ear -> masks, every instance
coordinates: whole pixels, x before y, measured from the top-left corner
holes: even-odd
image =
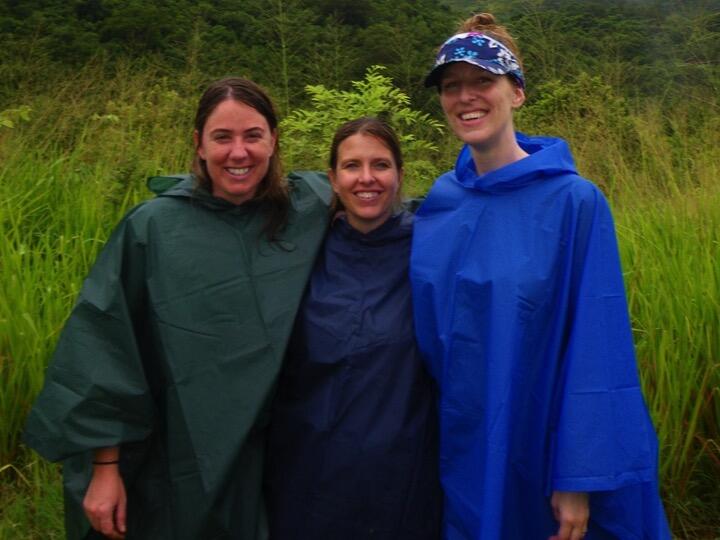
[[[393,207],[394,211],[399,211],[402,207],[402,185],[404,177],[404,170],[399,168],[398,173],[398,179],[396,188],[393,199]]]
[[[194,130],[193,135],[193,140],[195,149],[197,154],[200,158],[201,159],[205,160],[205,154],[204,150],[201,145],[201,142],[199,132],[196,130]]]
[[[337,180],[335,172],[333,169],[328,169],[327,173],[332,189],[334,193],[337,193]]]
[[[270,155],[271,156],[275,153],[277,146],[277,130],[272,130],[271,135],[271,147],[272,149]]]
[[[515,110],[523,105],[526,98],[525,96],[524,89],[516,85],[512,85],[514,86],[514,95],[512,101],[512,106]]]

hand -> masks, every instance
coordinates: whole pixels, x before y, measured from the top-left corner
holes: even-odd
[[[565,492],[557,491],[552,494],[551,503],[555,518],[560,524],[557,534],[549,538],[549,540],[581,540],[585,535],[587,531],[589,516],[589,511],[588,494],[580,492]]]
[[[93,475],[83,502],[84,511],[93,528],[112,540],[121,540],[125,538],[126,526],[126,493],[123,481],[119,473],[118,465],[95,465]]]

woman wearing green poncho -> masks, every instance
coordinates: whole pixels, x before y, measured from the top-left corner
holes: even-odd
[[[64,461],[67,538],[103,538],[195,540],[264,538],[266,534],[260,491],[267,407],[302,293],[327,225],[329,187],[317,174],[291,175],[286,183],[281,177],[277,142],[277,119],[270,98],[251,81],[234,78],[214,82],[201,97],[196,117],[194,178],[155,178],[150,186],[159,196],[134,208],[119,224],[93,267],[59,341],[41,393],[28,418],[25,441],[47,459]]]

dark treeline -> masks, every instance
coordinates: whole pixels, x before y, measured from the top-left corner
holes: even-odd
[[[351,80],[363,78],[366,67],[375,64],[385,65],[398,86],[409,89],[417,87],[439,38],[448,32],[457,17],[449,8],[433,0],[155,0],[3,0],[0,4],[0,34],[5,42],[0,50],[4,74],[0,79],[5,98],[32,76],[34,84],[42,83],[45,69],[76,68],[91,60],[102,58],[104,62],[131,59],[140,65],[149,63],[168,75],[196,71],[205,79],[231,74],[248,76],[271,88],[284,110],[302,103],[305,85],[323,83],[331,87],[341,87]]]
[[[492,2],[494,11],[503,21],[507,21],[520,38],[525,57],[530,84],[576,76],[581,71],[600,76],[618,92],[630,96],[683,96],[690,87],[702,92],[718,93],[720,50],[720,2],[715,0],[514,0]]]
[[[583,72],[599,76],[621,94],[670,97],[719,92],[718,61],[720,54],[720,2],[716,0],[510,0],[479,2],[461,0],[230,0],[0,0],[0,109],[22,103],[22,93],[40,91],[54,79],[93,61],[105,69],[119,61],[132,62],[139,68],[148,66],[165,76],[189,77],[198,84],[229,73],[248,76],[271,88],[284,111],[306,104],[305,84],[321,84],[339,89],[362,77],[367,67],[377,64],[386,66],[396,85],[408,94],[416,107],[427,109],[434,100],[420,85],[438,43],[453,31],[458,21],[472,11],[491,11],[519,37],[532,90],[544,82],[570,80]]]

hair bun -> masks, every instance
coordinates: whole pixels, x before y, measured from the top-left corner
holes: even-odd
[[[480,32],[497,30],[498,26],[495,17],[489,13],[476,13],[462,23],[459,30],[461,32]]]
[[[477,32],[485,34],[499,41],[509,48],[516,57],[522,69],[522,62],[518,47],[511,35],[505,27],[497,23],[494,15],[490,13],[476,13],[462,22],[455,33]]]

